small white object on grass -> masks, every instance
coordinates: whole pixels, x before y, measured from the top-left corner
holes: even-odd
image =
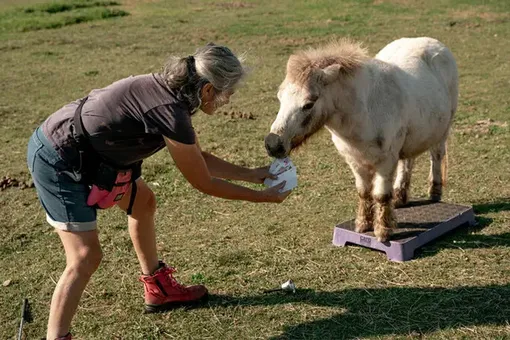
[[[280,288],[265,290],[264,293],[270,293],[280,291],[286,292],[290,292],[295,293],[296,291],[296,287],[292,280],[289,280],[282,284],[281,284]]]
[[[294,189],[297,185],[297,173],[296,168],[290,159],[287,157],[282,159],[275,159],[271,165],[269,169],[270,173],[277,176],[275,180],[267,178],[264,182],[265,186],[272,187],[281,183],[285,181],[286,183],[283,189],[280,190],[280,192],[285,192]]]
[[[289,280],[287,281],[281,285],[281,289],[284,291],[286,291],[294,293],[296,292],[296,287],[292,280]]]

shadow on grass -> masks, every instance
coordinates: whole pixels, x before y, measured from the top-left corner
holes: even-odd
[[[271,339],[349,339],[361,337],[391,335],[410,336],[418,336],[436,331],[465,327],[491,325],[508,325],[510,314],[510,285],[490,285],[453,288],[399,288],[347,289],[343,291],[322,292],[306,289],[297,290],[295,294],[276,293],[242,297],[238,298],[230,296],[212,295],[207,306],[214,308],[282,305],[292,303],[338,308],[341,312],[331,317],[297,324],[284,326],[283,333]]]
[[[443,249],[463,249],[461,250],[471,249],[490,248],[502,246],[506,247],[510,247],[510,233],[491,235],[475,234],[474,232],[480,231],[492,223],[493,219],[491,218],[476,216],[477,225],[471,226],[465,225],[453,230],[448,233],[443,235],[435,240],[416,250],[415,258],[421,258],[435,255]]]
[[[489,202],[480,202],[473,204],[473,208],[475,213],[478,214],[485,214],[494,212],[509,211],[510,211],[510,198],[498,198],[497,200]]]

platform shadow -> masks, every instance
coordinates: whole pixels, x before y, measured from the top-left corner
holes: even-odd
[[[493,235],[476,234],[493,223],[493,219],[484,215],[491,213],[495,213],[503,211],[510,211],[510,198],[498,198],[490,201],[478,201],[472,205],[475,215],[476,223],[473,227],[465,225],[441,236],[437,241],[428,244],[416,251],[416,257],[421,257],[432,256],[442,249],[467,249],[490,248],[500,246],[510,247],[510,233],[506,233]]]
[[[495,200],[488,202],[475,202],[473,205],[473,209],[476,214],[485,214],[495,212],[510,211],[510,197],[498,198]]]

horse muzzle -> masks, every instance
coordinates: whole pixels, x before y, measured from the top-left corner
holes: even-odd
[[[265,146],[269,156],[276,158],[283,158],[287,156],[288,154],[283,141],[281,137],[278,135],[273,133],[269,133],[265,138]]]

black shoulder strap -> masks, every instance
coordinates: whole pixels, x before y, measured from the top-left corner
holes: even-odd
[[[77,148],[80,154],[80,165],[79,170],[83,170],[83,160],[84,152],[91,156],[99,162],[102,162],[114,168],[119,169],[124,169],[132,167],[122,167],[115,164],[113,162],[104,160],[93,148],[89,141],[90,141],[90,136],[85,129],[83,125],[82,114],[82,109],[84,105],[88,98],[88,96],[80,101],[79,105],[76,110],[73,119],[74,127],[75,131],[74,138],[77,143]]]
[[[77,148],[79,152],[79,165],[77,171],[82,173],[84,165],[84,155],[85,151],[90,152],[90,150],[85,150],[89,147],[88,140],[88,135],[83,126],[81,114],[83,106],[88,98],[87,96],[80,101],[79,105],[76,110],[73,119],[73,123],[75,131],[75,139],[77,143]]]
[[[89,97],[84,97],[80,102],[78,107],[75,112],[74,117],[74,126],[76,133],[76,138],[79,143],[78,148],[83,148],[86,144],[87,146],[87,141],[88,135],[83,126],[82,118],[81,115],[82,109],[84,104],[88,98]]]

